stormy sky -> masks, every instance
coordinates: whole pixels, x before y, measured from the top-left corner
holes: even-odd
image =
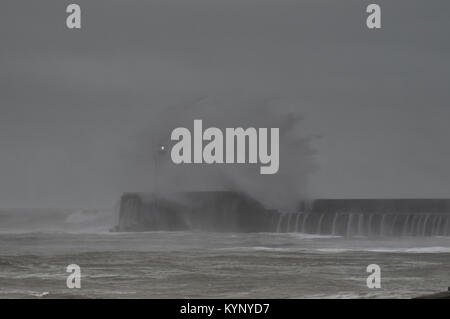
[[[65,25],[67,1],[37,1],[7,0],[1,2],[0,19],[0,207],[111,207],[122,192],[150,189],[152,175],[141,150],[146,147],[146,134],[161,114],[199,100],[242,101],[218,104],[237,115],[243,101],[277,100],[276,108],[287,106],[302,117],[297,134],[314,138],[307,140],[315,151],[313,160],[317,167],[308,179],[308,193],[314,197],[450,197],[450,124],[450,80],[449,1],[374,1],[382,6],[382,30],[368,30],[365,25],[367,1],[203,0],[119,1],[114,0],[76,1],[82,8],[82,30],[68,30]],[[280,168],[284,160],[280,153]]]

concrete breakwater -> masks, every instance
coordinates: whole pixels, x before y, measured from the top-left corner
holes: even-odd
[[[299,202],[298,211],[291,213],[284,213],[274,209],[265,208],[261,203],[240,192],[189,192],[173,194],[163,197],[152,194],[128,193],[123,195],[120,202],[119,222],[114,231],[142,231],[163,230],[172,231],[191,230],[229,232],[297,232],[326,235],[347,236],[450,236],[450,199],[321,199]]]

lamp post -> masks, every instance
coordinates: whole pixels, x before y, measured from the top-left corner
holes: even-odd
[[[154,191],[156,195],[158,191],[158,182],[159,184],[158,177],[159,161],[160,157],[166,153],[166,147],[162,144],[158,144],[156,145],[157,149],[153,151],[154,172]]]

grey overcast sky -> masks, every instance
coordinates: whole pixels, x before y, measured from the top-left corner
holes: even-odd
[[[141,132],[154,123],[159,111],[203,97],[230,97],[244,95],[251,99],[280,99],[296,106],[296,111],[303,116],[301,134],[322,136],[311,141],[318,169],[309,177],[308,190],[315,197],[450,197],[450,40],[450,0],[361,1],[355,0],[332,1],[238,0],[78,1],[43,1],[3,0],[0,9],[0,207],[111,207],[123,190],[147,190],[149,177],[132,156],[124,156]],[[82,31],[72,31],[65,27],[65,6],[72,2],[78,3],[82,9]],[[365,7],[373,1],[382,6],[382,30],[367,30]]]

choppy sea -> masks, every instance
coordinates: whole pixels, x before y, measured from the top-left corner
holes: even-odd
[[[77,227],[36,227],[25,229],[11,227],[11,219],[4,216],[0,228],[0,298],[409,298],[424,294],[444,291],[450,284],[450,237],[353,238],[314,235],[298,233],[261,233],[251,234],[229,233],[172,232],[114,233],[108,231],[110,225],[81,229]],[[69,289],[66,284],[67,276],[66,267],[70,264],[78,264],[81,270],[81,288]],[[381,270],[381,288],[368,289],[366,282],[368,275],[366,269],[369,264],[378,264]],[[72,214],[65,216],[65,223],[90,224],[81,213]]]

